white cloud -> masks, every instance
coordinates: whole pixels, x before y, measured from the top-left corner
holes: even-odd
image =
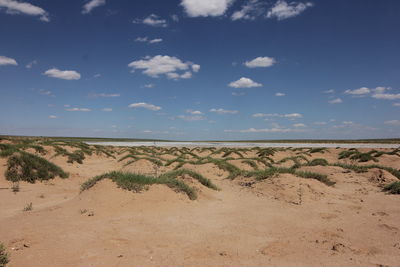
[[[292,119],[302,118],[303,116],[302,114],[298,113],[281,114],[275,113],[257,113],[252,115],[252,117],[258,118],[271,117],[278,117]]]
[[[260,87],[263,85],[252,80],[248,78],[244,77],[243,77],[236,81],[234,81],[228,84],[228,86],[235,88],[247,88]]]
[[[342,123],[346,125],[350,125],[354,123],[353,121],[343,121]]]
[[[287,95],[285,93],[281,93],[279,92],[274,95],[280,97]]]
[[[376,93],[378,94],[373,94],[372,97],[377,99],[392,100],[400,99],[400,93],[396,94],[380,93]]]
[[[277,18],[277,20],[282,20],[290,18],[298,15],[305,11],[308,8],[313,6],[312,2],[300,3],[294,2],[288,3],[284,0],[278,0],[273,7],[268,10],[267,14],[267,18]]]
[[[141,19],[137,19],[133,20],[133,23],[138,24],[138,23],[142,23],[148,25],[156,27],[167,27],[168,25],[166,20],[164,19],[162,19],[158,16],[154,14],[152,14],[142,20]]]
[[[91,110],[92,109],[84,108],[71,108],[67,109],[64,110],[72,112],[78,111],[81,112],[90,112]]]
[[[200,115],[186,116],[188,115],[181,115],[177,116],[177,118],[188,121],[196,121],[205,120],[205,117]]]
[[[111,112],[114,110],[111,108],[103,108],[102,111],[107,112]]]
[[[363,95],[368,94],[372,91],[370,89],[365,87],[362,87],[358,89],[349,90],[351,89],[345,91],[344,93],[346,94],[355,95]]]
[[[341,98],[338,98],[328,101],[330,104],[338,104],[343,102]]]
[[[145,102],[142,102],[138,103],[133,103],[128,106],[128,107],[133,108],[143,108],[154,111],[157,111],[162,109],[161,107],[153,105],[154,104],[143,103]]]
[[[0,56],[0,66],[8,65],[12,65],[17,66],[18,64],[15,59],[4,56]]]
[[[232,92],[232,95],[235,96],[242,96],[246,94],[243,92]]]
[[[179,58],[167,56],[158,55],[153,57],[146,57],[141,60],[133,61],[127,65],[131,67],[133,71],[137,69],[142,69],[144,74],[154,78],[160,75],[165,75],[171,79],[184,79],[191,78],[192,74],[189,70],[190,66],[194,71],[198,71],[200,69],[200,65],[189,62],[182,62]],[[180,71],[184,73],[176,73]]]
[[[164,40],[160,38],[150,39],[146,36],[144,37],[137,37],[135,40],[135,42],[144,42],[152,44],[161,42]]]
[[[56,119],[58,117],[54,115],[51,115],[47,117],[50,119]]]
[[[88,2],[83,6],[82,14],[87,14],[89,13],[95,8],[106,4],[106,1],[104,0],[92,0]]]
[[[199,72],[200,68],[201,68],[200,65],[196,64],[192,64],[191,66],[193,71],[195,72]]]
[[[326,122],[320,121],[322,122],[314,122],[315,125],[321,125],[319,126],[325,125],[328,123]]]
[[[400,103],[394,103],[393,106],[400,107]]]
[[[384,124],[396,126],[400,126],[400,120],[388,120],[390,121],[385,121]]]
[[[92,77],[94,78],[98,78],[101,77],[101,74],[96,74]]]
[[[217,109],[213,108],[208,111],[213,112],[219,114],[236,114],[239,112],[236,110],[226,110],[221,108]]]
[[[54,96],[51,91],[47,90],[40,89],[38,92],[39,94],[49,96]]]
[[[104,93],[101,93],[97,94],[91,94],[88,96],[93,97],[103,97],[107,98],[114,97],[120,97],[120,94],[116,93],[108,94]]]
[[[73,70],[65,70],[63,71],[56,68],[52,68],[43,73],[45,75],[49,77],[57,78],[61,79],[70,80],[79,80],[81,77],[81,75],[77,72]]]
[[[250,129],[240,130],[224,130],[224,132],[229,132],[248,133],[281,133],[294,132],[298,132],[302,130],[298,129],[282,128],[268,128],[264,129],[248,128]]]
[[[13,0],[0,0],[0,10],[2,10],[2,8],[6,8],[6,13],[11,14],[23,14],[33,16],[38,16],[41,21],[49,22],[50,21],[49,14],[43,9],[39,7],[26,2],[21,2]]]
[[[332,89],[328,90],[322,92],[328,94],[332,94],[336,91]]]
[[[36,60],[34,60],[32,61],[27,64],[26,65],[25,67],[29,69],[30,69],[34,66],[32,65],[38,64],[38,61]]]
[[[161,42],[164,40],[161,38],[156,38],[148,41],[150,42],[148,43],[152,44]]]
[[[371,90],[375,93],[383,93],[387,90],[390,90],[390,88],[384,87],[376,87],[376,88]]]
[[[186,13],[189,17],[197,17],[201,16],[205,17],[210,16],[220,16],[224,14],[230,5],[230,4],[234,2],[234,0],[182,0],[181,2],[181,6],[183,6]]]
[[[265,4],[256,0],[248,0],[246,4],[242,5],[241,9],[237,11],[236,11],[232,14],[231,18],[233,21],[242,19],[247,20],[253,20],[257,17],[261,15],[265,10],[264,6]]]
[[[276,63],[275,59],[271,57],[258,57],[250,61],[247,61],[243,64],[249,68],[264,67],[270,67]]]
[[[186,109],[186,112],[191,114],[194,115],[203,115],[203,113],[201,111],[188,109],[187,111]]]
[[[153,84],[146,84],[142,87],[147,88],[153,88],[156,86]]]
[[[306,127],[306,125],[302,123],[296,123],[298,124],[293,124],[293,127],[298,128]]]

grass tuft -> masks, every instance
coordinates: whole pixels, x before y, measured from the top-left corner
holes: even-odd
[[[391,183],[387,185],[384,187],[384,191],[386,191],[391,194],[400,194],[400,181],[396,181],[396,182]]]
[[[1,242],[0,245],[0,267],[5,267],[9,262],[9,256],[7,252],[6,251],[5,247]]]

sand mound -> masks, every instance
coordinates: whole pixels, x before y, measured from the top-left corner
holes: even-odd
[[[304,202],[313,201],[317,201],[332,194],[335,190],[314,179],[306,179],[297,177],[291,174],[281,174],[278,176],[260,181],[256,181],[247,179],[238,179],[238,184],[247,188],[258,196],[268,197],[280,201],[282,201],[294,204],[301,204]]]

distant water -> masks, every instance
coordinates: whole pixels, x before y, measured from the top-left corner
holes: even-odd
[[[94,145],[117,146],[128,146],[132,147],[141,146],[148,146],[171,147],[233,147],[321,147],[334,148],[338,147],[343,148],[395,148],[400,147],[400,144],[385,144],[363,143],[350,144],[324,143],[268,143],[234,142],[86,142],[87,144]]]

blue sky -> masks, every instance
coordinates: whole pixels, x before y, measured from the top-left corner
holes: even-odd
[[[146,0],[126,1],[120,0],[62,1],[40,0],[0,0],[0,134],[63,136],[83,136],[149,138],[184,140],[216,140],[306,138],[384,138],[399,137],[400,127],[400,2],[396,0],[312,0],[308,1],[272,0]]]

